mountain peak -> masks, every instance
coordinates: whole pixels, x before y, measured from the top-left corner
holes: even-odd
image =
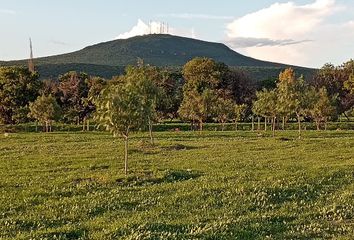
[[[93,45],[71,53],[34,59],[34,61],[39,70],[46,69],[39,72],[44,77],[51,76],[55,77],[57,74],[61,74],[67,70],[86,71],[90,74],[95,74],[108,77],[112,74],[100,74],[100,71],[105,72],[115,72],[114,76],[118,74],[117,69],[122,69],[128,65],[135,65],[138,59],[143,59],[144,63],[157,66],[165,66],[180,67],[190,60],[196,57],[207,57],[226,64],[233,67],[249,67],[276,68],[287,67],[287,65],[263,61],[245,56],[234,51],[224,44],[177,36],[166,34],[151,34],[149,35],[137,36],[126,39],[118,39]],[[26,65],[27,59],[22,61],[0,62],[0,65]],[[91,69],[95,69],[94,73]]]

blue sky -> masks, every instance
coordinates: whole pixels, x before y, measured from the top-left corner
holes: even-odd
[[[319,67],[328,62],[339,64],[354,57],[354,0],[295,0],[291,1],[257,0],[248,1],[220,0],[188,0],[168,1],[156,0],[144,1],[132,0],[128,1],[100,0],[0,0],[0,24],[1,29],[0,46],[0,60],[20,59],[29,57],[28,37],[32,38],[35,56],[45,56],[74,51],[95,43],[111,40],[118,37],[122,38],[146,33],[146,27],[150,19],[156,24],[160,22],[168,22],[172,33],[205,40],[222,42],[240,53],[261,59],[313,67]]]

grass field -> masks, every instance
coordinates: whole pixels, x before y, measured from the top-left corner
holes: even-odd
[[[354,131],[304,132],[303,140],[297,140],[297,131],[278,132],[276,138],[251,132],[211,132],[156,132],[156,146],[149,145],[147,134],[136,134],[130,142],[130,174],[126,178],[123,174],[123,143],[107,133],[94,132],[88,133],[13,133],[6,137],[2,134],[0,138],[0,239],[217,239],[354,239]]]

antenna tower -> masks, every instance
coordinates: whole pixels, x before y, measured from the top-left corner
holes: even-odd
[[[33,59],[33,54],[32,43],[31,38],[29,38],[30,48],[30,57],[28,61],[28,68],[30,72],[34,73],[35,71],[35,69]]]

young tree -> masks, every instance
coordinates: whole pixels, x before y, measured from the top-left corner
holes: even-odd
[[[157,117],[157,107],[164,97],[162,89],[158,87],[158,84],[162,78],[160,71],[158,68],[150,66],[145,66],[141,64],[137,67],[130,66],[126,68],[126,72],[125,77],[127,82],[138,82],[139,86],[138,90],[138,94],[143,97],[143,102],[145,114],[144,115],[148,126],[150,139],[151,144],[154,144],[153,131],[153,123]]]
[[[326,129],[328,118],[334,114],[335,112],[335,108],[333,105],[333,99],[331,99],[328,95],[327,91],[325,88],[321,88],[318,92],[316,91],[312,91],[313,103],[312,107],[309,111],[310,115],[314,120],[316,124],[317,130],[320,130],[321,123],[323,123]]]
[[[192,121],[192,126],[197,122],[199,126],[199,130],[202,131],[204,122],[214,117],[216,111],[214,111],[218,96],[213,90],[207,89],[200,94],[195,91],[189,91],[184,93],[184,98],[181,106],[179,110],[179,114],[182,119],[188,120]]]
[[[256,115],[259,115],[265,117],[265,121],[266,123],[268,117],[272,119],[272,126],[273,136],[275,136],[275,123],[276,117],[278,113],[277,108],[277,102],[278,102],[276,90],[267,90],[265,89],[261,91],[256,93],[258,99],[254,102],[253,106],[253,110]]]
[[[234,113],[234,115],[235,129],[237,132],[238,128],[238,122],[245,116],[246,108],[247,110],[247,105],[245,104],[239,104],[241,105],[236,104],[235,103],[233,111]]]
[[[215,117],[214,117],[216,121],[222,124],[222,131],[224,131],[225,125],[225,123],[231,119],[232,119],[233,115],[233,110],[234,104],[232,100],[219,97],[216,100],[214,108]]]
[[[45,132],[51,132],[52,128],[52,123],[60,118],[60,107],[57,102],[55,98],[51,95],[47,96],[43,95],[37,98],[36,101],[30,103],[29,106],[30,112],[28,117],[32,117],[42,124],[42,125],[45,130]]]
[[[153,106],[147,101],[144,92],[145,83],[140,79],[121,77],[120,80],[115,83],[110,85],[101,92],[99,98],[95,101],[96,107],[96,113],[94,118],[98,124],[113,133],[114,136],[121,136],[124,140],[125,151],[124,152],[124,164],[125,174],[128,174],[128,143],[130,132],[146,126],[147,122],[147,113],[152,112],[152,109],[146,109]]]
[[[298,103],[298,95],[296,91],[296,87],[297,82],[295,74],[295,72],[292,68],[288,68],[281,72],[279,76],[279,80],[277,84],[277,91],[278,99],[277,106],[279,114],[283,119],[282,120],[282,128],[284,131],[285,127],[285,124],[290,115],[294,113],[296,106]]]

